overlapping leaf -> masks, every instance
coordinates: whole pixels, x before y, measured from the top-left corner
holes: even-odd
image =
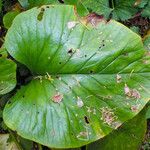
[[[6,29],[7,28],[8,29],[11,25],[14,19],[20,12],[18,11],[10,11],[12,12],[8,12],[8,13],[4,15],[3,19],[3,23]]]
[[[119,20],[126,20],[134,16],[137,11],[137,8],[133,5],[135,4],[135,0],[127,0],[129,1],[121,0],[81,0],[83,4],[84,5],[90,10],[93,12],[95,12],[101,15],[103,15],[107,18],[109,18],[111,15],[114,19]]]
[[[77,13],[81,16],[87,16],[85,15],[89,14],[89,12],[87,8],[82,4],[81,0],[64,0],[64,4],[74,5],[76,7],[77,11]]]
[[[149,101],[150,77],[150,70],[149,66],[150,62],[149,54],[143,48],[141,38],[124,26],[114,21],[107,22],[100,16],[92,14],[83,19],[79,19],[75,12],[73,6],[43,6],[40,8],[34,8],[17,16],[7,34],[5,44],[8,51],[16,60],[26,65],[35,76],[31,83],[21,88],[11,100],[11,103],[6,105],[4,112],[4,120],[8,127],[17,131],[18,134],[24,137],[35,141],[47,146],[57,148],[66,148],[79,147],[97,140],[107,135],[113,130],[118,128],[121,124],[135,116],[145,105]]]
[[[143,17],[147,17],[150,18],[150,2],[149,0],[145,8],[143,9],[142,14]]]
[[[14,62],[10,60],[5,57],[6,54],[4,50],[2,49],[0,49],[0,56],[1,54],[0,61],[0,95],[5,94],[9,92],[15,87],[16,83],[16,66]]]

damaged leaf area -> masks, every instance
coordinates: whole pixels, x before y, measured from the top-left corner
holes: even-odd
[[[54,101],[52,102],[59,103],[62,101],[63,97],[63,95],[62,95],[58,93],[54,95],[52,99]]]
[[[121,127],[116,130],[115,130],[109,134],[109,135],[102,139],[92,143],[88,145],[86,149],[89,150],[95,150],[99,149],[106,150],[137,150],[140,148],[141,142],[144,138],[146,132],[147,124],[145,117],[145,110],[142,110],[139,114],[132,119],[127,122],[124,123]]]
[[[125,83],[125,88],[124,89],[125,93],[129,98],[133,98],[137,99],[141,98],[140,94],[136,89],[132,89],[132,91]]]
[[[56,6],[42,6],[43,12],[42,17],[39,21],[38,17],[41,12],[41,8],[34,8],[18,15],[14,20],[6,36],[5,46],[12,57],[29,68],[35,77],[30,83],[24,86],[11,98],[10,103],[6,105],[3,115],[5,123],[10,129],[14,130],[23,137],[53,148],[73,148],[82,146],[104,137],[127,121],[139,113],[150,99],[150,55],[145,51],[140,37],[118,22],[111,20],[108,22],[100,16],[93,14],[81,19],[77,17],[73,6],[64,6],[58,5]]]

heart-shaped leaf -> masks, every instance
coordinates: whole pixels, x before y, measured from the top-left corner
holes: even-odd
[[[115,21],[106,22],[102,17],[92,14],[82,19],[78,18],[74,10],[74,6],[66,6],[59,5],[55,6],[43,6],[40,8],[34,8],[18,15],[14,21],[6,36],[5,46],[10,54],[18,61],[26,65],[31,70],[34,75],[39,74],[29,84],[21,88],[11,100],[11,103],[6,105],[4,112],[4,120],[8,127],[17,131],[18,134],[24,137],[35,141],[47,146],[57,148],[72,148],[81,146],[97,140],[107,135],[113,130],[118,128],[121,124],[135,116],[145,105],[149,101],[150,79],[150,67],[149,69],[150,60],[149,53],[143,49],[143,45],[140,37],[124,26]]]
[[[1,54],[0,61],[0,95],[5,94],[9,92],[15,87],[16,83],[16,64],[12,61],[6,58],[5,55],[5,51],[4,53],[3,49],[0,49],[0,56]]]

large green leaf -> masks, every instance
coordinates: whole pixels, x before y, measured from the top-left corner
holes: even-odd
[[[81,146],[97,140],[107,135],[113,130],[118,128],[121,124],[135,116],[145,105],[149,101],[150,79],[150,70],[149,66],[150,62],[148,53],[143,48],[142,42],[140,37],[124,26],[112,20],[107,22],[99,16],[92,14],[81,20],[76,15],[73,6],[66,6],[58,5],[56,6],[43,6],[40,8],[34,8],[18,15],[14,21],[6,36],[5,46],[10,54],[18,61],[26,65],[31,70],[34,75],[39,74],[29,84],[21,88],[11,100],[11,103],[7,104],[4,110],[4,120],[8,127],[17,131],[18,134],[24,137],[35,141],[47,146],[57,148],[72,148]]]
[[[81,1],[87,8],[93,12],[95,12],[101,15],[103,15],[107,18],[109,18],[111,15],[114,19],[119,20],[126,20],[134,16],[137,11],[137,9],[135,6],[134,8],[135,0],[81,0]]]
[[[122,127],[117,130],[116,130],[104,138],[87,146],[87,150],[136,150],[140,149],[140,146],[142,142],[144,139],[147,127],[147,122],[145,118],[145,111],[142,111],[141,113],[131,120],[130,120],[124,124],[123,125]]]
[[[5,94],[9,92],[15,87],[16,83],[16,64],[12,61],[8,59],[5,57],[5,53],[1,50],[3,49],[0,49],[0,56],[1,54],[0,61],[0,95]]]

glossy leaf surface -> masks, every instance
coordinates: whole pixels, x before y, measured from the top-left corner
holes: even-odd
[[[82,19],[78,18],[74,10],[74,6],[66,6],[59,5],[55,6],[43,6],[40,8],[34,8],[17,16],[7,34],[5,44],[8,51],[16,60],[26,65],[32,72],[35,76],[31,83],[21,88],[12,99],[10,104],[7,104],[4,111],[4,120],[8,127],[17,131],[18,134],[24,137],[35,141],[47,146],[57,148],[70,148],[79,147],[97,140],[107,135],[126,121],[134,117],[145,105],[149,101],[150,77],[150,67],[149,69],[150,59],[149,54],[143,48],[142,42],[140,37],[124,26],[112,20],[107,22],[100,16],[92,14]]]

